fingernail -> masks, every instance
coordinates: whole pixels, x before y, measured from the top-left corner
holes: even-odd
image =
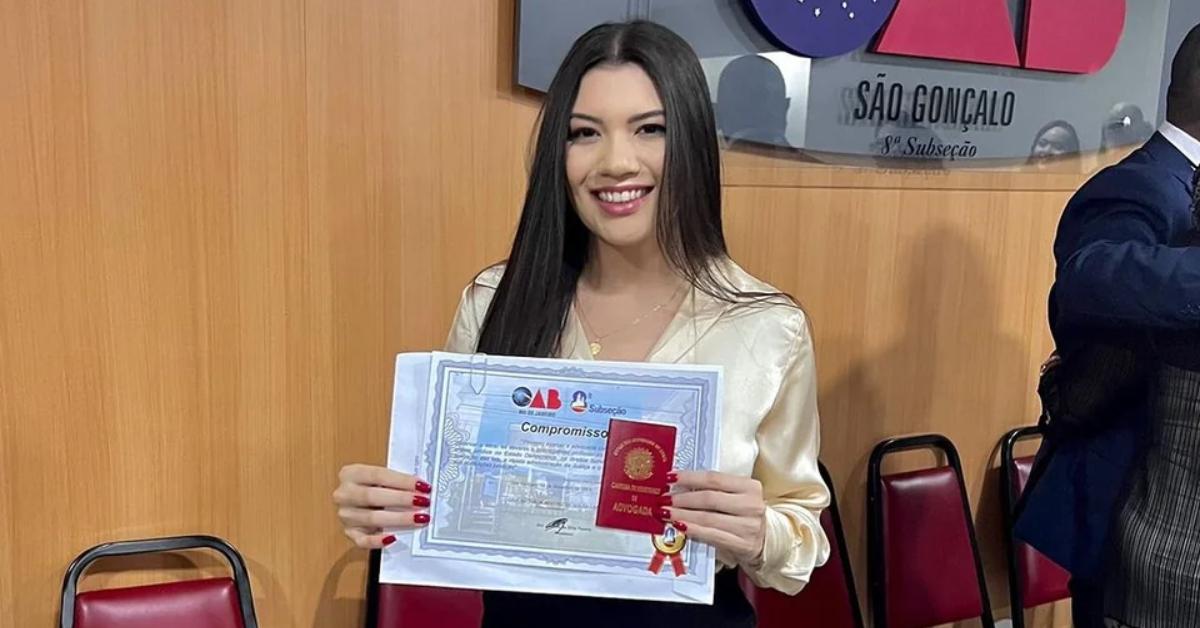
[[[413,497],[413,506],[420,507],[428,507],[431,505],[431,501],[429,497],[422,495],[417,495]]]
[[[671,524],[680,532],[687,532],[687,525],[680,521],[675,521]]]
[[[659,499],[659,506],[671,506],[673,503],[673,499],[671,495],[662,495]]]
[[[429,514],[425,513],[418,513],[414,515],[414,523],[418,525],[424,525],[429,523],[430,519]]]
[[[415,487],[417,491],[423,493],[428,494],[432,492],[432,488],[430,484],[424,481],[417,481]]]
[[[670,511],[664,508],[657,509],[657,514],[659,518],[665,521],[670,519],[671,517]]]
[[[388,546],[392,544],[396,541],[396,537],[393,535],[388,535],[382,539],[383,546]]]
[[[669,472],[666,476],[666,480],[668,484],[672,484],[677,482],[679,478],[677,473],[673,472]]]

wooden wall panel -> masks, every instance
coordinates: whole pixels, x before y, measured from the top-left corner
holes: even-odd
[[[360,619],[364,556],[341,538],[328,498],[343,462],[384,459],[393,354],[440,346],[461,288],[479,268],[504,256],[520,206],[526,155],[539,99],[511,85],[515,2],[296,1],[0,0],[0,430],[0,625],[50,625],[63,571],[75,553],[112,539],[201,532],[229,538],[247,558],[264,626],[352,626]],[[863,486],[868,449],[883,436],[929,430],[948,432],[963,450],[989,563],[1000,566],[993,448],[1005,428],[1032,420],[1034,372],[1049,347],[1043,307],[1052,269],[1048,249],[1060,206],[1082,177],[1078,172],[876,173],[801,165],[758,155],[725,156],[728,236],[742,264],[801,299],[817,328],[825,459],[836,476],[864,590]],[[140,560],[137,574],[102,564],[85,585],[95,587],[221,571],[212,556]],[[996,607],[1006,606],[999,568],[991,570]],[[1061,625],[1061,613],[1043,612],[1037,625]]]
[[[1031,423],[1036,414],[1035,375],[1050,346],[1044,323],[1045,289],[1052,277],[1049,249],[1063,192],[948,191],[806,188],[734,188],[726,191],[731,248],[746,267],[797,297],[811,315],[815,330],[823,433],[822,456],[836,481],[860,582],[866,584],[865,492],[867,459],[873,444],[891,436],[938,431],[950,437],[960,449],[987,564],[1004,565],[994,448],[1007,428]],[[996,607],[1007,606],[1003,569],[990,569]]]

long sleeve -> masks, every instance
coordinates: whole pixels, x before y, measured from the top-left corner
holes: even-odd
[[[813,344],[803,317],[797,317],[794,348],[776,400],[758,428],[756,439],[759,451],[752,476],[762,483],[768,509],[765,545],[761,559],[755,564],[742,566],[756,584],[791,594],[799,592],[807,583],[813,570],[827,561],[830,553],[829,543],[819,522],[820,512],[829,505],[829,492],[820,475],[818,465],[820,437]]]
[[[1132,172],[1111,181],[1093,180],[1085,198],[1071,203],[1055,250],[1060,264],[1055,287],[1057,309],[1064,319],[1086,323],[1131,325],[1165,328],[1194,328],[1200,321],[1200,248],[1175,246],[1192,223],[1183,186],[1163,175],[1155,177],[1145,172]],[[1179,194],[1171,194],[1170,186],[1179,186]]]

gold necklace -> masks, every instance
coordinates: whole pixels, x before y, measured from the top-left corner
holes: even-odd
[[[642,314],[629,323],[603,335],[596,335],[594,328],[587,318],[577,293],[574,300],[586,335],[590,333],[589,348],[592,356],[596,357],[603,349],[602,340],[620,332],[633,328],[646,318],[660,311],[675,300],[684,290],[686,286],[672,293],[668,299]]]

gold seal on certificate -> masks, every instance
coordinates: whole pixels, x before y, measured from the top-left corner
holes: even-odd
[[[663,534],[652,536],[652,544],[656,551],[648,568],[652,572],[656,574],[660,572],[663,562],[669,557],[676,577],[686,575],[686,569],[679,556],[686,545],[686,535],[679,531],[672,524],[666,524]]]

